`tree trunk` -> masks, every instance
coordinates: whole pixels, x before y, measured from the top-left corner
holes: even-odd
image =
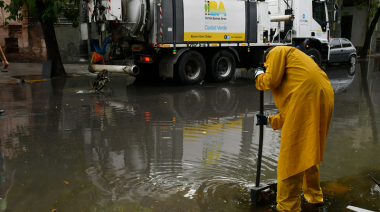
[[[43,13],[49,5],[45,4],[49,4],[46,0],[45,3],[41,0],[37,0],[36,2],[39,22],[40,22],[44,37],[46,45],[47,53],[47,59],[52,61],[52,77],[57,76],[65,76],[67,75],[63,66],[61,58],[55,32],[54,23],[52,20],[44,20],[42,17]]]
[[[371,40],[372,35],[378,21],[380,16],[380,7],[379,7],[371,23],[367,33],[366,36],[365,40],[364,45],[360,53],[359,54],[361,58],[366,58],[367,52],[370,46]]]

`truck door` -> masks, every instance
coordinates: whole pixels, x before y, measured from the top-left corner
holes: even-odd
[[[311,27],[312,16],[311,11],[312,6],[311,1],[297,1],[299,2],[299,6],[298,4],[295,9],[296,9],[298,15],[296,15],[296,17],[298,20],[299,27],[298,31],[298,35],[301,37],[310,37],[311,33],[310,31]]]
[[[343,51],[340,40],[338,39],[333,39],[330,44],[330,58],[329,62],[340,62],[342,61],[342,57]]]
[[[313,18],[311,21],[311,32],[313,32],[315,33],[315,37],[319,39],[328,39],[327,36],[327,24],[328,24],[327,20],[326,5],[324,2],[314,1],[312,3],[312,8]]]

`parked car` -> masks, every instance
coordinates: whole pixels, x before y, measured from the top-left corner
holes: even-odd
[[[330,47],[330,57],[328,63],[337,63],[346,62],[352,65],[356,65],[356,55],[357,57],[356,49],[348,39],[344,38],[332,38],[329,45]]]

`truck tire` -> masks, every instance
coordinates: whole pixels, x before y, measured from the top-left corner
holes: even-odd
[[[311,58],[312,56],[312,58],[319,67],[321,67],[322,60],[321,59],[321,55],[319,51],[317,49],[313,48],[309,48],[306,50],[306,54],[310,56]]]
[[[216,53],[212,58],[209,64],[208,63],[207,73],[206,71],[207,78],[214,82],[223,82],[230,81],[233,77],[235,73],[236,68],[236,64],[234,56],[228,51],[226,50],[221,50]]]
[[[206,64],[203,56],[197,51],[193,50],[190,50],[183,53],[177,62],[175,66],[176,74],[179,81],[183,84],[188,85],[192,85],[197,84],[203,81],[205,75],[206,69]]]

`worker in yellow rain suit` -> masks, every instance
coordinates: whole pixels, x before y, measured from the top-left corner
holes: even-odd
[[[329,127],[334,105],[334,93],[330,82],[327,76],[314,61],[313,59],[296,48],[292,47],[274,47],[267,55],[265,64],[266,72],[258,70],[256,72],[256,88],[263,91],[271,90],[276,106],[281,112],[268,118],[273,130],[282,129],[281,136],[281,145],[278,162],[277,175],[278,190],[277,197],[277,210],[282,211],[301,211],[301,189],[303,190],[304,196],[309,203],[316,204],[323,203],[323,195],[320,187],[319,172],[319,168],[318,164],[323,161],[325,146],[325,142]]]

